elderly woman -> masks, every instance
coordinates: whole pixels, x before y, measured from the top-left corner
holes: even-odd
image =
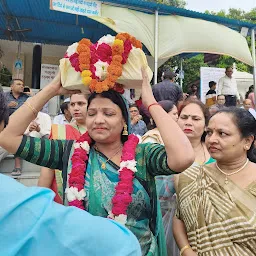
[[[206,146],[212,158],[216,159],[216,163],[212,163],[204,166],[195,166],[188,169],[177,177],[175,181],[176,192],[178,199],[177,213],[173,223],[173,230],[177,244],[181,250],[181,255],[255,255],[256,241],[256,170],[254,150],[254,144],[256,132],[256,121],[250,112],[243,109],[235,108],[228,108],[219,111],[211,117],[207,129],[206,142]]]
[[[166,255],[166,249],[162,225],[162,220],[157,200],[154,177],[158,175],[168,175],[180,172],[190,166],[194,159],[193,150],[187,138],[175,122],[155,101],[146,73],[143,71],[142,95],[143,103],[149,110],[152,117],[157,125],[166,147],[156,144],[138,144],[138,138],[134,135],[127,136],[127,125],[129,127],[129,116],[127,108],[120,94],[112,90],[98,94],[94,93],[89,97],[86,121],[88,132],[75,142],[71,141],[50,140],[26,137],[22,135],[28,124],[32,120],[35,113],[51,98],[58,94],[67,93],[60,85],[60,74],[46,87],[39,93],[27,101],[10,119],[10,123],[0,136],[0,145],[19,156],[34,163],[46,166],[52,169],[59,169],[63,170],[64,187],[66,187],[66,198],[69,205],[78,207],[87,211],[94,215],[111,218],[124,224],[135,234],[141,245],[142,255]],[[186,150],[186,156],[182,155]]]

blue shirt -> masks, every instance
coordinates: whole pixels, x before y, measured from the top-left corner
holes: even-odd
[[[145,122],[141,120],[139,120],[136,124],[132,125],[131,123],[131,133],[142,136],[147,132],[147,128]]]
[[[27,99],[28,98],[30,97],[24,93],[21,93],[19,97],[17,98],[14,97],[12,93],[12,91],[8,92],[6,92],[5,95],[7,102],[8,105],[11,101],[15,101],[18,105],[15,107],[9,107],[9,115],[13,114]]]
[[[137,256],[141,255],[141,250],[137,239],[128,229],[114,221],[104,218],[92,215],[87,212],[74,207],[67,207],[53,202],[54,194],[51,190],[45,188],[35,187],[26,187],[13,179],[4,175],[0,174],[0,255],[7,256],[30,256],[34,255],[39,256],[54,256],[58,255],[65,256],[94,256],[122,256]]]

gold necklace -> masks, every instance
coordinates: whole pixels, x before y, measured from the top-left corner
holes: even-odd
[[[248,157],[244,165],[239,169],[238,170],[231,173],[227,173],[222,170],[218,165],[217,162],[215,163],[217,168],[220,172],[226,176],[225,181],[226,186],[228,183],[228,176],[230,176],[236,174],[241,171],[245,168],[249,161]]]
[[[106,168],[106,164],[118,154],[122,148],[123,145],[121,145],[117,152],[112,156],[109,158],[108,158],[106,162],[102,162],[99,158],[99,160],[101,163],[101,168],[105,170]],[[94,146],[97,151],[100,152],[98,149],[98,148],[96,145]]]

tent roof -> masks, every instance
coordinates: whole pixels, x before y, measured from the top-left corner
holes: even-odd
[[[2,0],[0,3],[0,39],[7,39],[3,29],[5,29],[8,25],[13,29],[18,29],[31,28],[32,32],[13,34],[13,39],[20,41],[34,42],[55,44],[68,45],[75,41],[77,41],[84,37],[90,38],[94,42],[107,33],[114,34],[116,33],[106,26],[91,19],[85,16],[78,16],[71,14],[49,10],[49,0],[24,0],[20,1],[12,0]],[[159,14],[177,15],[182,16],[201,19],[218,23],[239,31],[243,27],[247,27],[250,29],[256,27],[256,24],[246,22],[237,20],[229,19],[213,15],[209,15],[175,7],[139,0],[108,0],[101,3],[120,6],[147,13],[154,13],[158,8]]]

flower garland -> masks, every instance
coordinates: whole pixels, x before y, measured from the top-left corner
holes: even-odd
[[[118,79],[122,74],[122,65],[126,63],[129,55],[130,51],[132,51],[133,47],[142,49],[142,43],[132,36],[127,33],[119,33],[115,37],[108,35],[101,38],[96,44],[92,44],[89,39],[82,39],[79,43],[75,43],[69,47],[65,57],[68,58],[72,66],[77,72],[81,72],[82,81],[85,86],[89,86],[91,92],[101,93],[110,89],[115,89],[115,84]]]
[[[115,189],[115,194],[112,199],[112,209],[109,213],[108,217],[117,221],[122,224],[126,224],[127,220],[127,209],[132,200],[133,185],[134,173],[137,171],[135,157],[136,147],[139,142],[139,138],[136,135],[132,134],[128,136],[128,140],[125,142],[123,147],[119,172],[119,181]],[[68,187],[65,191],[67,195],[67,199],[70,206],[74,206],[79,208],[85,210],[84,205],[84,199],[86,195],[84,188],[85,182],[86,169],[91,141],[89,134],[87,132],[79,138],[74,145],[75,149],[71,159],[72,163],[72,169],[69,175],[68,180]]]

